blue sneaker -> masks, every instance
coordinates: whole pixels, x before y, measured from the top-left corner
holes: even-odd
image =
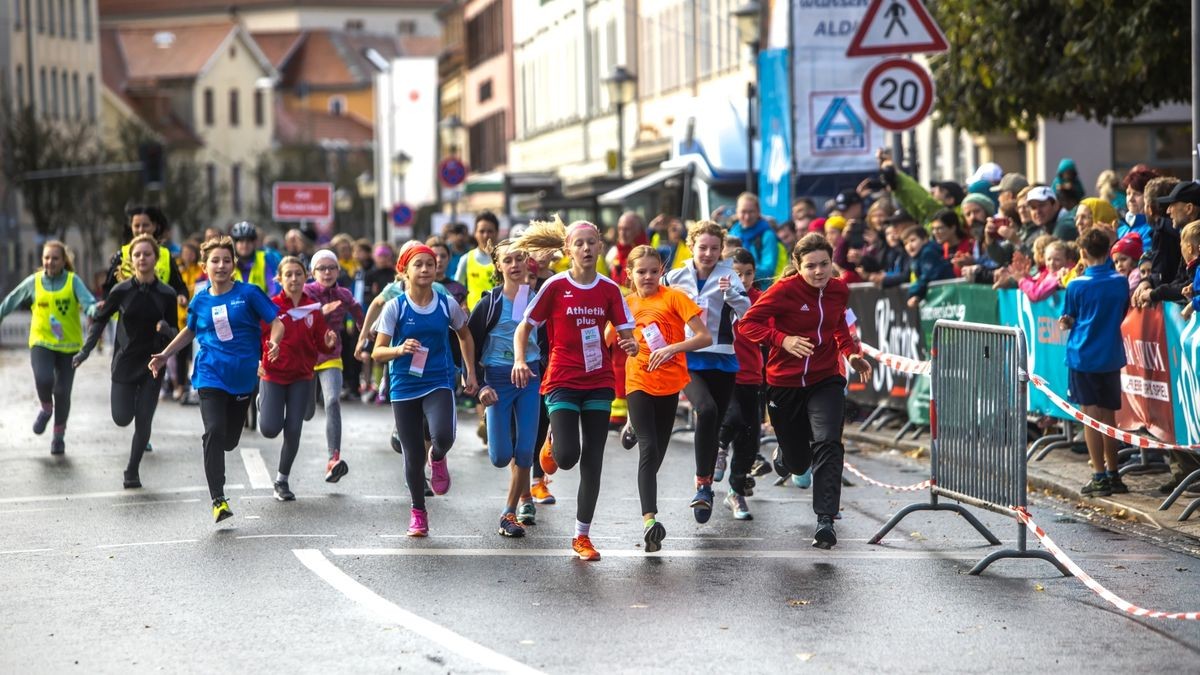
[[[523,502],[519,505],[516,517],[517,522],[523,526],[532,526],[536,525],[536,505],[532,502]]]
[[[728,458],[728,447],[719,447],[716,459],[713,477],[714,482],[721,482],[724,478],[727,470]]]
[[[811,487],[812,483],[812,473],[811,468],[803,474],[799,475],[791,474],[791,481],[794,486],[801,489],[807,489]]]
[[[707,523],[711,516],[714,498],[713,491],[711,485],[703,485],[699,487],[697,492],[691,503],[696,521],[700,523]]]

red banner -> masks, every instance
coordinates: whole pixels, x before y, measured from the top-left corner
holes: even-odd
[[[1116,416],[1117,427],[1130,432],[1144,428],[1157,438],[1170,443],[1175,442],[1173,406],[1165,324],[1161,306],[1155,306],[1144,310],[1131,307],[1122,324],[1122,338],[1127,364],[1121,371],[1122,407]]]

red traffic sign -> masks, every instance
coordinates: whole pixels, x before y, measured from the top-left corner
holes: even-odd
[[[944,35],[920,0],[872,0],[846,52],[847,57],[898,55],[917,53],[940,53],[949,49]]]
[[[277,182],[273,184],[272,195],[273,207],[272,211],[274,220],[283,222],[312,220],[329,221],[333,219],[333,185],[328,183]]]
[[[407,204],[402,202],[396,204],[391,211],[391,217],[395,226],[402,227],[408,225],[412,222],[414,214],[413,209]]]
[[[863,83],[861,96],[866,113],[877,124],[890,131],[905,131],[915,126],[927,116],[933,106],[934,86],[928,71],[921,65],[907,59],[890,59],[879,63],[869,71]]]
[[[440,162],[438,172],[441,183],[447,187],[455,187],[461,184],[465,181],[468,171],[467,166],[461,160],[456,157],[447,157]]]

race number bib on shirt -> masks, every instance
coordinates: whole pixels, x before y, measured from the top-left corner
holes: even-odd
[[[422,346],[413,353],[409,369],[409,375],[416,377],[422,377],[427,359],[429,354],[429,348]]]
[[[529,301],[530,289],[529,285],[520,285],[512,302],[512,320],[516,321],[520,321],[523,317]]]
[[[592,372],[601,369],[603,365],[603,350],[600,331],[599,327],[593,326],[582,329],[581,334],[582,349],[584,360],[585,372]]]
[[[294,320],[300,320],[308,318],[315,311],[320,310],[321,306],[319,303],[310,303],[312,304],[298,306],[287,310],[287,314]],[[311,325],[311,319],[309,319],[309,325]]]
[[[214,328],[219,340],[223,342],[227,342],[233,340],[233,334],[228,314],[228,310],[225,304],[213,306],[211,311]]]
[[[653,352],[669,346],[656,323],[650,323],[641,329],[641,333],[650,351]]]

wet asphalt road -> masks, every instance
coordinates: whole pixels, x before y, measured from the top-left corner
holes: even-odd
[[[865,543],[892,512],[924,497],[857,484],[844,490],[839,546],[828,552],[810,548],[813,519],[809,492],[760,479],[751,522],[736,522],[723,507],[703,526],[691,518],[690,443],[677,436],[660,477],[660,509],[669,535],[660,555],[643,554],[635,477],[636,451],[627,452],[610,436],[601,499],[592,533],[603,560],[582,563],[570,555],[576,475],[560,471],[551,486],[560,503],[538,508],[538,524],[523,541],[503,539],[495,534],[508,474],[490,465],[474,432],[474,416],[462,416],[458,443],[450,454],[453,490],[430,501],[430,539],[406,539],[408,504],[400,457],[388,448],[389,409],[355,404],[344,405],[345,451],[351,473],[338,484],[324,483],[323,413],[308,424],[291,483],[297,502],[277,503],[269,490],[280,443],[248,431],[226,465],[234,519],[213,526],[200,461],[198,409],[164,401],[157,416],[153,452],[142,462],[142,490],[122,490],[121,481],[131,430],[115,427],[108,412],[108,355],[95,355],[79,373],[64,458],[48,455],[49,438],[31,434],[34,400],[27,351],[0,349],[0,535],[0,672],[212,672],[244,670],[386,672],[796,672],[1197,671],[1200,660],[1200,622],[1139,619],[1117,611],[1081,584],[1041,561],[1002,561],[978,578],[966,572],[992,549],[961,518],[944,512],[911,515],[880,547]],[[1146,608],[1185,611],[1200,610],[1199,559],[1079,522],[1062,503],[1034,502],[1033,515],[1081,566],[1117,593]],[[851,455],[850,460],[875,478],[902,485],[920,481],[922,468],[900,456]],[[1016,522],[993,513],[977,514],[1010,547],[1016,538]]]

